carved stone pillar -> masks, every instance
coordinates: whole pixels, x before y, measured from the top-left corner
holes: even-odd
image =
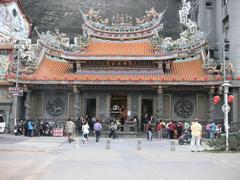
[[[161,86],[159,86],[157,92],[157,99],[156,97],[157,101],[156,103],[157,105],[156,112],[156,116],[157,120],[159,120],[163,118],[163,91]]]
[[[140,93],[138,96],[138,109],[137,107],[138,111],[137,115],[138,117],[138,130],[141,131],[142,118],[141,120],[142,116],[141,118],[142,112],[142,96]]]
[[[73,87],[74,97],[74,115],[76,121],[80,116],[80,96],[79,89],[75,86]]]
[[[69,63],[69,67],[72,71],[73,69],[73,63]]]
[[[106,110],[106,117],[109,118],[110,118],[110,112],[111,106],[110,108],[111,104],[111,96],[112,95],[108,94],[106,96],[106,108],[105,106]]]
[[[158,73],[163,73],[163,66],[162,62],[158,62]]]
[[[31,92],[32,91],[28,90],[27,90],[26,94],[27,92],[26,98],[24,103],[25,107],[25,118],[26,120],[30,119],[31,115]]]
[[[127,113],[130,112],[131,112],[131,115],[129,117],[130,119],[132,114],[131,109],[131,96],[132,95],[128,94],[127,99]]]
[[[168,61],[166,63],[166,71],[169,72],[170,70],[170,63],[172,62]]]
[[[79,62],[78,61],[76,65],[77,71],[78,72],[82,71],[81,70],[81,63]]]
[[[208,109],[207,107],[208,110],[207,115],[208,121],[214,120],[212,119],[214,118],[213,115],[214,107],[213,100],[214,96],[213,98],[214,92],[214,88],[216,87],[212,86],[211,85],[210,90],[208,94]]]
[[[96,96],[96,116],[97,118],[100,114],[100,97],[98,93]]]

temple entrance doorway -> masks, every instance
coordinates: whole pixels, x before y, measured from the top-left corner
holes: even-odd
[[[127,95],[117,94],[113,94],[111,97],[111,104],[110,108],[111,106],[110,115],[110,120],[117,121],[118,124],[124,124],[127,117]]]
[[[90,118],[94,116],[96,117],[96,99],[94,98],[92,99],[85,99],[85,105],[86,105],[85,109],[86,111],[85,110],[86,116],[87,114]]]
[[[142,99],[142,114],[141,118],[142,116],[141,127],[143,131],[144,129],[144,125],[148,124],[147,123],[147,122],[153,114],[153,99]],[[147,118],[146,116],[147,114]]]

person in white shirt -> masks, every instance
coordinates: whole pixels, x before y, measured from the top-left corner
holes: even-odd
[[[83,142],[84,144],[87,140],[88,142],[88,136],[90,128],[87,122],[84,122],[84,125],[82,126],[83,138]]]

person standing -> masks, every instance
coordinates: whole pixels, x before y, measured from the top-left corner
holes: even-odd
[[[210,139],[211,135],[210,137],[211,133],[211,122],[210,122],[206,125],[207,137],[208,138]]]
[[[110,139],[113,135],[114,138],[114,123],[115,122],[111,121],[109,127],[110,132],[109,137]]]
[[[163,132],[164,129],[166,125],[165,124],[162,120],[160,120],[157,126],[158,138],[160,140],[162,140]]]
[[[210,139],[214,139],[215,138],[216,128],[216,124],[213,122],[212,121],[210,128]]]
[[[85,121],[83,126],[82,127],[83,138],[83,142],[84,144],[87,140],[88,142],[88,136],[90,128],[87,121]]]
[[[200,151],[200,143],[202,135],[202,125],[197,121],[199,120],[195,119],[191,126],[191,150],[193,153],[196,149],[199,153]]]
[[[30,119],[27,124],[28,134],[29,137],[32,137],[33,129],[34,129],[32,123],[32,122]]]
[[[99,142],[100,136],[101,136],[102,126],[99,121],[100,120],[96,120],[95,124],[94,124],[93,128],[95,132],[96,138],[96,142]]]
[[[152,125],[150,120],[147,125],[147,139],[148,141],[152,141],[153,130]]]
[[[72,137],[74,134],[75,129],[75,125],[73,121],[69,118],[67,122],[65,127],[65,131],[68,137],[68,141],[70,144],[72,140],[73,141]]]

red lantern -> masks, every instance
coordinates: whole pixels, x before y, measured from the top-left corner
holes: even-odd
[[[229,95],[228,98],[228,102],[229,104],[233,103],[234,99],[234,96],[233,95]]]
[[[228,80],[232,80],[232,76],[229,75],[225,78]]]
[[[216,75],[215,78],[217,80],[222,80],[222,77],[220,75]]]
[[[239,77],[238,75],[237,80],[240,80],[240,76]]]
[[[204,76],[204,80],[208,81],[206,80],[208,80],[208,76],[206,75]]]
[[[220,97],[218,96],[214,96],[213,102],[215,105],[219,103],[220,101]]]

